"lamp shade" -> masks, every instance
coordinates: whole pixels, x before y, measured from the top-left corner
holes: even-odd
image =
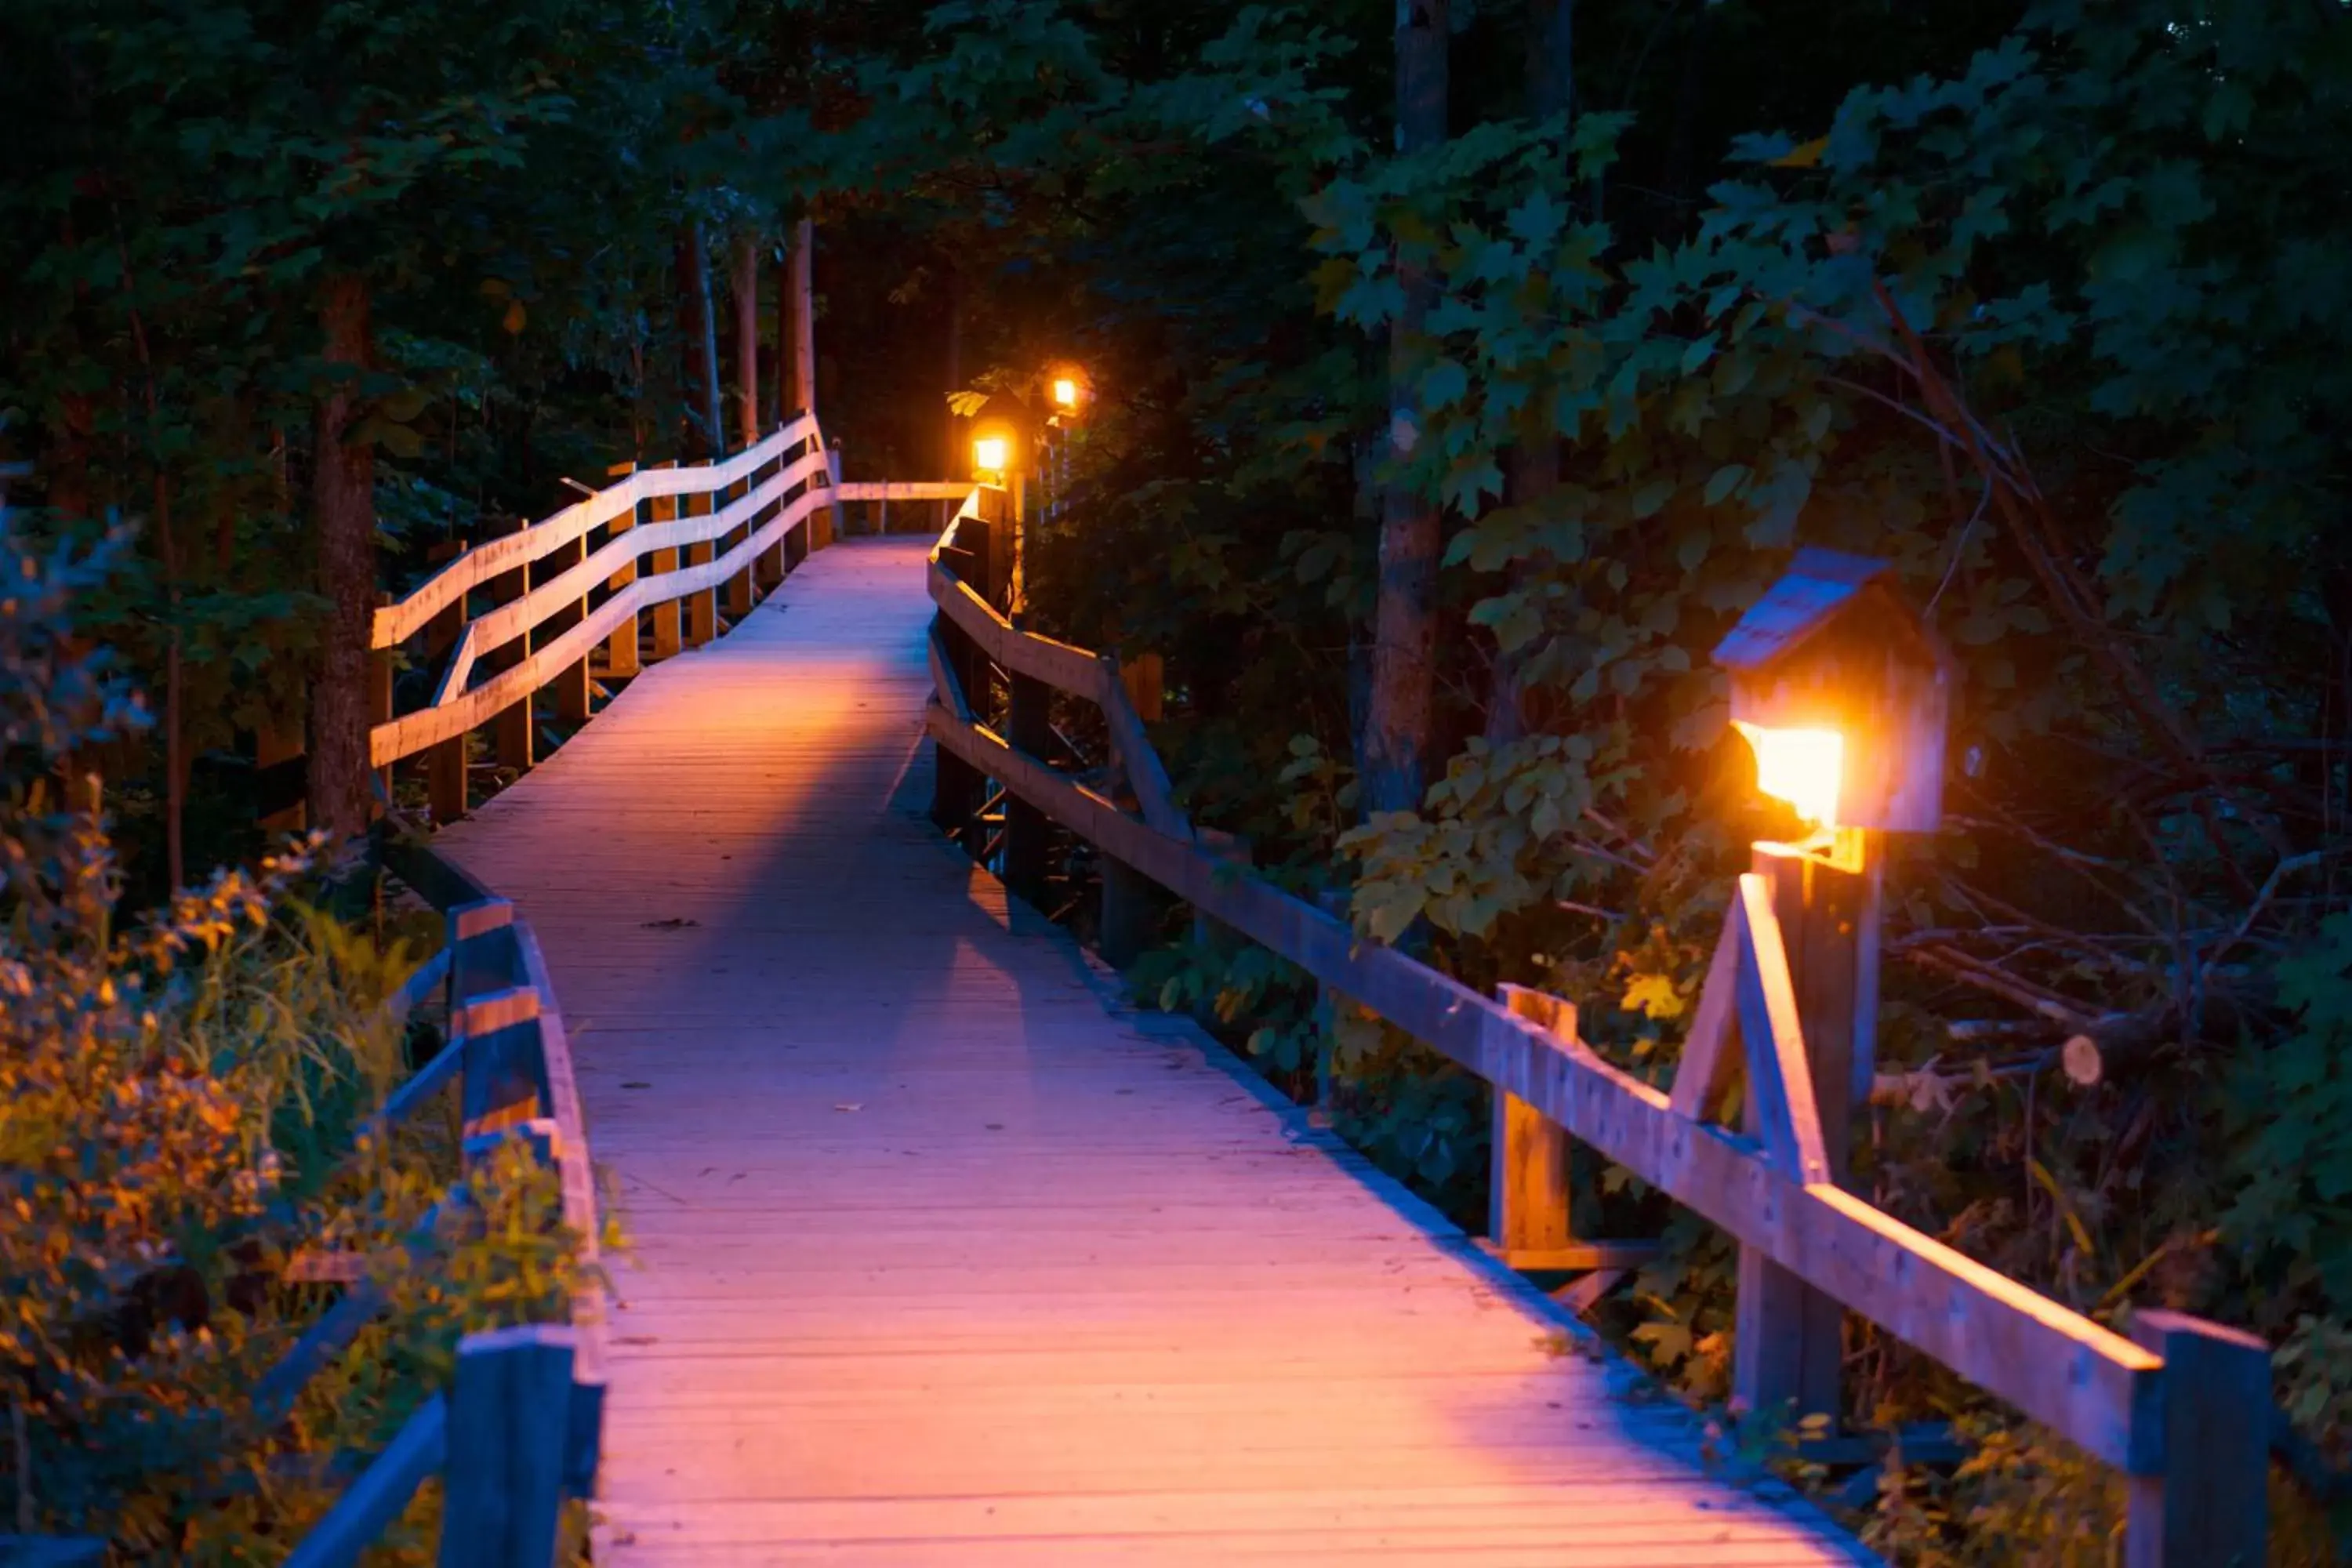
[[[1729,675],[1731,718],[1757,748],[1762,788],[1789,799],[1821,825],[1929,833],[1938,828],[1953,668],[1948,654],[1896,587],[1890,563],[1883,561],[1811,548],[1797,553],[1788,572],[1743,616],[1712,656]],[[1833,787],[1822,775],[1834,770]]]

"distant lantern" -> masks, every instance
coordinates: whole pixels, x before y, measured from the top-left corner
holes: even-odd
[[[1815,549],[1801,550],[1787,573],[1743,616],[1712,657],[1730,676],[1731,721],[1756,751],[1760,791],[1787,801],[1815,826],[1929,833],[1939,827],[1944,751],[1952,679],[1949,655],[1896,587],[1887,562]]]
[[[1053,399],[1057,407],[1065,411],[1075,411],[1079,400],[1079,384],[1074,377],[1063,376],[1055,379],[1052,389]]]

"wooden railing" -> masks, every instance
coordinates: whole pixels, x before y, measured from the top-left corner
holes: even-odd
[[[838,456],[826,450],[814,416],[802,415],[744,452],[713,464],[639,469],[541,521],[464,551],[408,595],[376,610],[370,641],[376,665],[370,763],[388,774],[394,763],[424,752],[433,819],[448,822],[466,811],[468,733],[493,724],[497,763],[520,773],[536,760],[535,699],[551,689],[557,717],[578,721],[591,717],[593,678],[634,676],[646,658],[661,658],[709,641],[783,578],[793,531],[812,549],[830,542]],[[395,713],[394,658],[410,647],[439,675],[424,705]]]
[[[359,1561],[431,1475],[444,1476],[442,1563],[447,1568],[499,1568],[552,1561],[564,1499],[592,1495],[599,1455],[605,1376],[606,1300],[597,1257],[599,1224],[593,1179],[563,1021],[535,935],[511,905],[425,847],[417,826],[392,818],[379,831],[383,863],[445,914],[447,942],[390,1004],[399,1019],[438,994],[446,1006],[448,1044],[390,1097],[374,1120],[378,1129],[395,1127],[454,1086],[460,1098],[466,1165],[476,1166],[509,1140],[520,1139],[558,1173],[562,1225],[581,1250],[582,1279],[563,1324],[529,1325],[466,1336],[451,1388],[426,1400],[287,1559],[290,1568],[343,1568]],[[363,1274],[263,1380],[255,1397],[262,1411],[290,1411],[302,1388],[386,1308],[385,1290]],[[425,1225],[464,1211],[469,1203],[463,1184],[446,1194]]]
[[[2263,1560],[2272,1399],[2268,1347],[2256,1337],[2173,1312],[2137,1311],[2127,1339],[1902,1223],[1832,1181],[1779,918],[1762,877],[1743,876],[1673,1088],[1663,1091],[1607,1062],[1579,1037],[1572,1003],[1514,986],[1490,1000],[1405,954],[1360,937],[1347,921],[1253,875],[1232,842],[1195,831],[1171,802],[1168,784],[1111,659],[1018,629],[1003,609],[1010,517],[1002,491],[974,490],[929,557],[935,694],[927,721],[940,754],[934,818],[1034,901],[1057,825],[1092,846],[1100,858],[1103,952],[1124,964],[1153,924],[1152,885],[1287,959],[1335,991],[1486,1079],[1496,1090],[1499,1204],[1559,1201],[1521,1170],[1562,1130],[1712,1222],[1779,1272],[1742,1270],[1742,1325],[1788,1323],[1757,1299],[1785,1277],[1860,1314],[2129,1477],[2126,1561],[2137,1568],[2257,1568]],[[1055,765],[1049,691],[1061,690],[1100,708],[1110,740],[1111,767],[1088,780]],[[1712,1119],[1724,1092],[1743,1071],[1759,1126],[1752,1136]],[[1736,1347],[1741,1358],[1788,1361],[1798,1348],[1750,1331]]]

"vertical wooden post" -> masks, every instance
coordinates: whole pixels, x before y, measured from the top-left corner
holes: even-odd
[[[1831,1176],[1842,1184],[1847,1177],[1853,1110],[1864,1102],[1874,1061],[1875,982],[1863,972],[1864,956],[1875,961],[1878,873],[1868,862],[1866,837],[1858,830],[1840,830],[1839,848],[1830,857],[1781,845],[1755,845],[1752,868],[1769,885],[1786,948]],[[1754,1247],[1740,1247],[1733,1395],[1751,1411],[1776,1412],[1793,1405],[1793,1415],[1836,1415],[1839,1400],[1843,1310],[1834,1299],[1812,1289]],[[1751,1128],[1757,1100],[1748,1095]]]
[[[979,842],[970,830],[981,799],[982,775],[960,757],[942,748],[935,748],[935,773],[931,819],[940,831],[976,853]]]
[[[827,505],[821,510],[812,512],[806,525],[810,537],[810,549],[814,551],[828,547],[842,531],[842,502],[838,500],[841,482],[841,458],[839,447],[836,442],[826,449],[826,482],[828,492]]]
[[[1041,910],[1045,910],[1053,829],[1045,813],[1008,791],[1005,803],[1004,881],[1011,891]],[[1045,682],[1016,673],[1010,678],[1008,738],[1013,747],[1043,763],[1048,762],[1053,742],[1050,705],[1052,691]]]
[[[935,826],[969,850],[977,850],[977,837],[969,832],[982,797],[982,779],[978,771],[944,746],[933,745],[934,774],[931,816]],[[935,654],[946,676],[963,688],[969,700],[967,677],[974,660],[969,638],[946,615],[934,616]],[[939,693],[941,702],[950,702],[950,694],[943,689]]]
[[[1212,828],[1195,828],[1196,838],[1202,848],[1231,866],[1246,869],[1252,863],[1252,851],[1248,841],[1234,835]],[[1192,913],[1192,935],[1195,945],[1223,957],[1242,939],[1232,929],[1195,906]],[[1212,1005],[1195,1002],[1194,1017],[1206,1027],[1217,1022]]]
[[[1336,1056],[1340,1011],[1349,1005],[1342,993],[1326,983],[1318,986],[1317,1011],[1318,1028],[1316,1065],[1316,1100],[1309,1117],[1317,1126],[1331,1126],[1336,1113]],[[1351,892],[1346,889],[1324,889],[1316,895],[1320,910],[1344,925],[1351,925]],[[1157,671],[1160,656],[1149,655],[1153,672],[1148,689],[1157,716],[1160,696]],[[1133,701],[1140,684],[1128,679],[1128,690]],[[1128,669],[1122,667],[1122,678],[1127,680]]]
[[[573,722],[585,722],[592,715],[589,655],[584,650],[581,658],[559,669],[551,681],[558,718]],[[571,569],[586,560],[588,540],[584,537],[553,553],[541,569],[551,575]],[[551,639],[584,620],[588,612],[588,599],[583,595],[576,604],[559,611],[541,635]]]
[[[751,613],[755,602],[754,563],[747,559],[741,568],[726,578],[721,601],[725,614],[730,624],[740,621]],[[722,542],[725,550],[731,551],[748,540],[753,525],[748,519],[743,524],[730,531]],[[741,494],[749,495],[756,480],[749,478],[739,487]]]
[[[950,560],[955,574],[984,598],[991,598],[996,553],[997,529],[985,518],[967,517],[957,526],[957,544],[968,553]],[[962,657],[957,673],[972,710],[982,722],[991,722],[994,706],[992,662],[971,639],[959,633],[950,637],[950,647],[960,650]]]
[[[371,649],[369,657],[369,692],[371,726],[389,722],[394,716],[394,649]],[[389,763],[376,771],[376,798],[370,816],[381,816],[393,801],[394,768]],[[393,603],[391,595],[380,592],[373,596],[376,606],[381,608]]]
[[[535,692],[530,691],[496,715],[492,722],[497,763],[522,773],[533,765],[535,743],[533,710]],[[522,597],[528,591],[530,570],[527,563],[492,578],[489,586],[493,603],[503,605]],[[528,628],[505,650],[487,656],[481,662],[494,673],[527,660],[534,641]],[[498,537],[518,531],[525,525],[516,519],[499,529]]]
[[[450,1394],[440,1568],[550,1568],[558,1544],[575,1341],[570,1328],[527,1326],[467,1335],[459,1343],[456,1375]]]
[[[2129,1327],[2135,1342],[2164,1358],[2159,1387],[2164,1449],[2158,1472],[2130,1477],[2125,1557],[2126,1568],[2260,1568],[2266,1562],[2268,1455],[2273,1404],[2270,1346],[2257,1336],[2173,1311],[2135,1310]]]
[[[1517,1097],[1497,1087],[1493,1092],[1489,1238],[1507,1262],[1530,1262],[1534,1254],[1563,1254],[1574,1245],[1570,1192],[1570,1148],[1567,1131]],[[1497,993],[1510,1012],[1558,1034],[1574,1037],[1576,1014],[1571,1005],[1536,990],[1507,984]]]
[[[467,733],[462,732],[430,747],[425,753],[429,811],[435,824],[444,824],[462,818],[467,808]],[[464,596],[460,595],[429,621],[425,639],[433,665],[445,669],[462,639],[467,618]]]
[[[1155,652],[1144,652],[1121,660],[1119,670],[1121,682],[1139,718],[1147,723],[1160,722],[1164,710],[1164,668],[1162,656]]]
[[[652,657],[657,660],[676,656],[682,648],[682,607],[677,600],[668,597],[652,607],[648,612],[652,628]],[[649,521],[655,525],[674,521],[679,516],[677,498],[674,495],[652,498],[648,502]],[[674,545],[651,552],[650,573],[656,575],[674,574],[679,567],[679,552]],[[674,466],[666,462],[654,467],[666,468]]]
[[[639,672],[641,613],[630,613],[618,623],[603,646],[604,674],[614,678],[633,677]],[[637,560],[632,555],[607,581],[607,589],[615,595],[630,587],[638,578]],[[633,507],[609,522],[608,531],[614,540],[636,528],[637,508]],[[635,463],[625,463],[608,469],[608,477],[623,478],[635,470]]]
[[[717,637],[717,593],[714,587],[696,590],[684,597],[684,643],[688,647],[699,647]],[[681,497],[680,515],[686,517],[706,517],[712,513],[714,498],[708,490]],[[687,545],[684,563],[689,568],[708,564],[715,559],[715,546],[710,541]]]
[[[1097,944],[1103,960],[1116,969],[1126,969],[1155,943],[1167,899],[1155,882],[1106,853],[1098,857],[1100,878],[1100,910],[1097,924]]]

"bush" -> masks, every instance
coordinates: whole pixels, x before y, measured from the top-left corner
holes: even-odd
[[[554,1179],[519,1145],[472,1173],[466,1204],[440,1201],[457,1175],[457,1130],[446,1111],[383,1135],[365,1121],[405,1068],[403,1030],[383,1005],[411,961],[299,901],[321,868],[317,840],[181,893],[146,920],[118,923],[120,873],[95,789],[74,761],[142,722],[139,702],[98,657],[75,650],[69,605],[102,580],[119,543],[38,557],[0,526],[0,1375],[16,1530],[100,1535],[121,1562],[274,1563],[453,1367],[456,1338],[472,1329],[560,1318],[576,1278],[576,1240],[557,1226]],[[287,1400],[265,1401],[266,1375],[342,1291],[364,1279],[384,1291],[389,1306],[327,1370]],[[375,1560],[428,1562],[436,1505],[429,1487]]]

